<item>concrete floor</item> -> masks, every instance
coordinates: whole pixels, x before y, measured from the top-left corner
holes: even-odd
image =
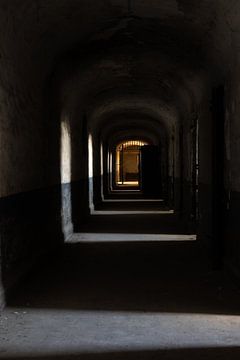
[[[196,226],[187,219],[187,221],[180,217],[178,213],[173,210],[168,208],[163,201],[153,201],[150,199],[138,199],[138,201],[121,198],[103,202],[97,205],[95,209],[91,211],[91,215],[87,219],[84,224],[81,225],[79,232],[86,233],[118,233],[141,234],[188,234],[190,235],[196,233]]]
[[[122,199],[107,199],[103,201],[95,206],[95,211],[107,212],[107,213],[111,212],[113,213],[117,212],[121,214],[122,213],[134,213],[138,212],[147,213],[174,213],[174,211],[167,206],[163,200],[158,199],[135,199],[129,200],[131,199],[120,198]]]
[[[203,259],[204,253],[197,242],[176,243],[158,242],[102,242],[76,243],[76,234],[74,238],[75,243],[66,244],[61,252],[57,253],[37,269],[22,283],[17,292],[8,299],[8,306],[0,316],[0,359],[33,359],[37,360],[54,359],[114,360],[119,359],[224,359],[228,360],[240,358],[240,291],[222,272],[211,272]]]
[[[77,233],[73,235],[68,239],[68,243],[85,243],[83,242],[89,243],[93,242],[94,243],[104,243],[108,242],[110,243],[117,242],[121,243],[124,242],[128,243],[129,242],[134,242],[134,241],[138,243],[143,242],[168,242],[172,241],[177,242],[196,241],[198,236],[194,235],[174,234],[146,234],[114,233]]]

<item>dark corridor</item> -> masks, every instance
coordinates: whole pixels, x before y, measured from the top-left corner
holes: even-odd
[[[229,360],[240,358],[240,217],[240,100],[240,45],[240,2],[233,0],[133,0],[0,0],[0,352],[0,359],[9,360],[77,359],[90,360],[216,359]]]

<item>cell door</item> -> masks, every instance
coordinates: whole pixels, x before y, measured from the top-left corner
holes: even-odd
[[[140,156],[140,163],[141,183],[141,187],[143,194],[152,197],[160,197],[162,193],[161,170],[161,160],[160,147],[152,145],[146,145],[141,147]]]
[[[225,199],[226,199],[224,187],[224,156],[225,158],[224,149],[225,137],[224,133],[225,119],[225,95],[224,86],[220,86],[213,89],[212,98],[213,130],[212,128],[213,138],[212,159],[213,163],[212,170],[212,210],[213,215],[212,220],[213,220],[212,229],[212,248],[213,264],[214,268],[220,268],[223,266],[224,244],[224,217]]]

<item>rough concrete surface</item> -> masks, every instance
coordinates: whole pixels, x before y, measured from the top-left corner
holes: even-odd
[[[221,273],[209,271],[207,267],[202,265],[199,249],[192,245],[190,250],[187,244],[183,245],[185,251],[180,251],[179,244],[172,246],[168,244],[150,243],[114,243],[86,244],[80,243],[66,245],[62,254],[56,254],[55,260],[42,265],[42,270],[33,273],[18,291],[9,300],[8,306],[1,314],[1,325],[0,359],[7,359],[135,359],[222,359],[226,360],[238,359],[240,355],[240,310],[239,306],[240,294],[239,289]],[[173,257],[166,256],[167,251],[171,251]]]

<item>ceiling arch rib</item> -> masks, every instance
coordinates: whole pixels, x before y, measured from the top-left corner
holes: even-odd
[[[163,141],[168,138],[167,129],[155,119],[145,117],[141,114],[130,117],[129,115],[121,116],[121,115],[115,118],[113,122],[111,119],[105,121],[99,129],[99,136],[102,142],[108,142],[110,145],[118,139],[123,138],[125,139],[133,137],[139,137],[144,138],[144,136],[151,138],[154,143],[159,143],[160,139]]]

